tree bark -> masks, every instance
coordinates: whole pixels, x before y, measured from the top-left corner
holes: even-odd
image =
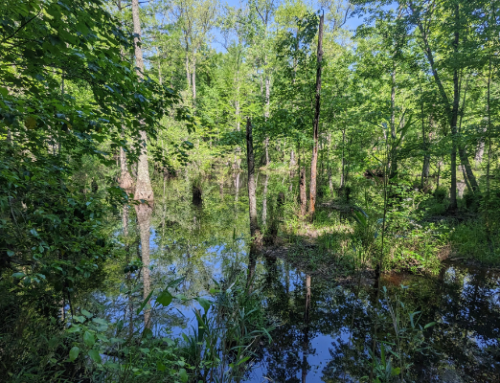
[[[324,15],[320,17],[318,36],[317,59],[316,86],[316,99],[315,112],[313,124],[313,138],[314,142],[311,165],[310,192],[310,199],[309,212],[311,216],[315,213],[316,193],[317,164],[318,156],[318,146],[320,107],[322,65],[323,51],[322,47]]]
[[[141,147],[137,172],[137,181],[134,199],[138,200],[153,201],[154,196],[149,175],[148,157],[147,148],[147,135],[144,130],[140,130]],[[141,29],[139,13],[139,0],[132,0],[132,14],[133,22],[135,53],[137,75],[142,82],[143,78],[144,66],[143,60],[142,49],[140,45],[141,37]],[[144,120],[140,120],[141,125],[144,125]]]
[[[397,174],[397,154],[396,139],[397,139],[395,123],[395,106],[396,84],[396,66],[393,62],[393,70],[391,74],[392,85],[391,86],[391,151],[390,174],[390,178],[394,178]]]
[[[294,150],[292,149],[290,153],[290,157],[289,172],[290,182],[289,191],[291,192],[293,189],[293,180],[295,176],[295,171],[296,163]]]
[[[263,199],[262,214],[262,223],[265,227],[266,224],[267,218],[267,200],[268,186],[269,176],[266,172],[264,183]]]
[[[301,216],[305,216],[307,208],[307,203],[306,182],[306,171],[305,167],[301,167],[300,170],[299,194],[300,196],[300,212]]]
[[[259,244],[261,235],[260,234],[260,229],[258,225],[257,216],[256,184],[255,177],[255,163],[253,147],[252,125],[251,124],[250,118],[247,118],[246,131],[248,178],[249,213],[250,223],[250,232],[252,239],[252,248]]]
[[[492,151],[491,132],[492,134],[491,115],[491,90],[492,68],[492,61],[490,56],[489,65],[488,77],[487,88],[487,130],[488,150],[488,154],[486,170],[486,192],[489,197],[490,194],[490,175],[491,169]]]
[[[123,147],[120,147],[120,151],[119,155],[120,161],[120,171],[119,186],[128,192],[131,192],[134,187],[134,181],[129,171],[127,163],[127,158],[125,150]],[[120,14],[123,10],[121,0],[118,0],[118,7]],[[125,61],[125,55],[123,50],[121,50],[121,57],[122,61]],[[124,138],[124,132],[126,128],[123,124],[122,126],[122,138]]]
[[[119,180],[119,186],[123,189],[127,191],[132,191],[134,184],[133,178],[132,177],[128,169],[127,162],[126,153],[123,147],[120,147],[120,172],[121,172]]]
[[[191,75],[192,77],[192,92],[193,100],[196,100],[196,60],[195,56],[193,56],[192,71]]]
[[[186,53],[185,64],[187,85],[188,91],[190,87],[191,89],[191,77],[189,69],[189,60],[188,51],[186,48]]]
[[[425,124],[424,107],[424,102],[422,102],[421,109],[422,133],[422,143],[424,154],[422,171],[421,178],[421,192],[425,189],[428,181],[430,166],[429,143],[427,137],[427,133],[425,128]],[[432,122],[432,115],[430,119]]]
[[[156,48],[158,57],[158,70],[159,84],[162,85],[163,83],[161,68],[160,52],[158,48]]]
[[[479,142],[477,146],[475,157],[475,161],[476,171],[478,167],[482,162],[482,159],[484,154],[485,146],[485,141],[484,136],[479,137]],[[488,130],[488,126],[486,125],[483,129],[483,136]]]
[[[466,182],[469,189],[473,193],[479,192],[479,187],[477,183],[476,179],[474,175],[464,146],[459,144],[458,148],[462,170],[464,174],[464,181]],[[463,115],[465,109],[466,103],[466,99],[470,75],[469,75],[466,82],[461,110],[460,120],[457,131],[460,136],[461,130]]]
[[[265,82],[265,97],[266,103],[265,116],[265,120],[267,121],[269,117],[270,111],[270,79],[268,75],[266,75]],[[265,154],[266,166],[268,166],[270,162],[269,151],[269,138],[270,137],[266,136],[265,141]]]

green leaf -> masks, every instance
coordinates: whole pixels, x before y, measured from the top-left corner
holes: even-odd
[[[84,342],[88,347],[92,347],[95,343],[95,339],[93,334],[88,331],[87,330],[84,334],[83,338]]]
[[[182,367],[179,371],[179,376],[182,382],[187,382],[188,380],[188,375],[185,369],[183,368]]]
[[[178,286],[184,281],[185,277],[181,277],[168,283],[167,287],[170,288],[174,288]]]
[[[92,314],[88,311],[84,309],[82,309],[81,312],[83,315],[90,319],[92,316]]]
[[[101,357],[99,351],[95,349],[93,349],[89,351],[88,354],[94,362],[99,363],[101,363]]]
[[[86,319],[85,317],[81,316],[74,316],[73,319],[80,323],[84,323]]]
[[[148,303],[154,291],[154,288],[149,294],[146,299],[142,302],[141,306],[137,309],[136,314],[138,315],[144,308]]]
[[[13,276],[11,277],[20,279],[22,278],[26,275],[25,274],[21,272],[18,272],[11,275]]]
[[[70,361],[73,361],[78,357],[80,350],[77,346],[73,346],[75,347],[72,347],[69,353],[69,357]]]
[[[169,290],[165,290],[157,297],[156,302],[160,304],[165,307],[169,305],[172,301],[173,297],[168,291]]]
[[[212,303],[206,299],[201,297],[195,298],[196,300],[197,301],[198,301],[205,311],[206,312],[208,311]]]
[[[427,324],[424,326],[424,329],[426,329],[430,327],[435,325],[437,323],[435,322],[431,322]]]

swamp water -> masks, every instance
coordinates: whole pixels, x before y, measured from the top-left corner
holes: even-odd
[[[235,269],[246,275],[248,268],[255,266],[253,288],[261,290],[262,302],[268,321],[275,327],[270,330],[271,342],[264,335],[251,347],[255,357],[248,361],[242,382],[337,382],[396,381],[404,374],[405,381],[430,382],[500,382],[500,273],[447,263],[437,276],[417,276],[405,274],[382,276],[379,282],[380,290],[373,289],[374,281],[365,275],[339,279],[332,276],[307,275],[285,260],[259,257],[255,263],[249,262],[246,244],[249,238],[246,189],[239,185],[240,181],[229,190],[219,189],[218,185],[203,191],[203,206],[194,206],[190,197],[191,190],[184,181],[175,180],[157,188],[154,208],[145,210],[131,205],[111,231],[124,246],[125,256],[132,263],[141,257],[144,264],[150,263],[141,273],[124,273],[124,259],[109,261],[105,279],[99,288],[88,293],[81,304],[111,321],[122,320],[131,328],[141,328],[147,320],[154,335],[182,340],[182,334],[191,334],[196,326],[195,310],[201,310],[200,304],[193,299],[175,300],[166,308],[154,308],[143,316],[135,316],[135,310],[152,290],[151,301],[171,281],[184,277],[174,292],[188,298],[201,297],[211,300],[211,292]],[[133,294],[124,294],[132,278],[137,278],[140,288]],[[270,204],[262,198],[259,202],[261,219],[262,207]]]

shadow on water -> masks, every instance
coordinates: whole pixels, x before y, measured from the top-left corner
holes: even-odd
[[[236,198],[228,192],[221,193],[218,185],[213,189],[204,190],[203,207],[192,206],[189,188],[180,181],[172,181],[162,199],[156,201],[154,208],[142,206],[124,212],[123,221],[128,222],[120,236],[125,238],[129,261],[141,256],[143,268],[124,274],[121,266],[112,266],[101,290],[94,292],[86,299],[111,319],[129,321],[130,315],[152,291],[151,302],[155,299],[155,289],[160,289],[179,276],[186,278],[175,292],[187,297],[210,296],[209,292],[223,277],[225,269],[236,264],[245,269],[255,288],[261,289],[265,298],[262,303],[269,319],[275,326],[271,333],[273,343],[261,342],[245,376],[246,382],[340,382],[395,381],[401,377],[406,381],[431,382],[500,382],[500,275],[492,271],[447,263],[437,276],[417,276],[406,274],[381,275],[376,292],[372,281],[356,277],[340,282],[332,278],[307,275],[296,270],[285,260],[248,256],[246,244],[248,240],[248,213],[240,207],[247,203],[242,193]],[[168,310],[147,309],[137,323],[127,323],[132,328],[151,327],[153,334],[176,337],[188,332],[195,320],[194,311],[198,303],[190,301],[175,301]],[[132,291],[130,281],[135,278],[142,280],[142,287]],[[387,379],[375,374],[381,366],[389,372]],[[263,187],[268,188],[267,176]],[[239,190],[239,178],[235,186]]]

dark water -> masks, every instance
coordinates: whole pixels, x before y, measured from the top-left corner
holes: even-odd
[[[405,381],[428,382],[500,382],[500,273],[448,263],[437,276],[416,276],[404,274],[382,276],[377,291],[372,287],[375,281],[368,275],[340,278],[306,275],[283,259],[267,259],[262,257],[257,260],[254,285],[262,291],[265,310],[270,321],[277,325],[271,333],[273,342],[261,341],[245,378],[247,382],[364,382],[376,378],[371,364],[374,359],[378,367],[403,366]],[[147,279],[148,289],[161,289],[170,281],[181,276],[185,278],[177,291],[188,297],[209,296],[210,289],[223,278],[226,269],[235,266],[245,270],[248,266],[247,242],[248,230],[245,190],[232,179],[230,188],[220,190],[217,184],[204,189],[204,203],[202,207],[193,206],[189,194],[189,183],[180,180],[160,185],[156,191],[157,200],[151,212],[144,214],[131,208],[125,218],[127,225],[127,243],[130,260],[140,254],[144,257],[144,241],[149,240],[150,273]],[[112,319],[127,319],[130,312],[139,305],[143,292],[138,290],[133,301],[123,294],[127,284],[122,261],[110,265],[102,288],[88,295],[86,305],[92,306]],[[193,310],[200,307],[194,300],[182,302],[174,300],[170,308],[150,312],[153,333],[177,337],[190,331],[195,322]],[[113,233],[123,241],[123,227],[118,219]],[[402,371],[391,372],[387,381],[397,381]],[[267,206],[269,201],[260,199],[259,206]],[[386,355],[385,364],[382,359],[382,348]]]

